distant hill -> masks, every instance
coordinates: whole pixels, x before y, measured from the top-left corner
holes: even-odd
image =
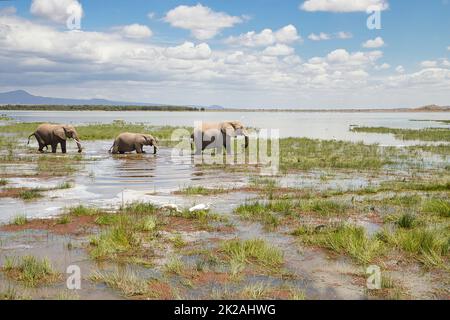
[[[450,106],[440,106],[433,104],[434,105],[430,105],[419,107],[414,109],[415,111],[430,112],[446,112],[450,111]]]
[[[72,99],[60,98],[37,96],[31,94],[23,90],[18,90],[2,93],[0,93],[0,104],[7,105],[5,104],[16,105],[98,105],[121,106],[127,105],[142,106],[161,106],[161,104],[142,103],[134,102],[113,101],[102,99]]]

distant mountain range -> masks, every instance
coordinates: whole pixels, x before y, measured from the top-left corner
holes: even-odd
[[[0,93],[0,104],[6,104],[29,105],[108,105],[121,106],[125,105],[148,106],[159,106],[162,104],[142,103],[134,102],[112,101],[104,99],[74,99],[58,98],[38,96],[33,95],[23,90],[18,90],[2,93]]]
[[[224,107],[219,105],[202,106],[198,105],[174,106],[162,104],[135,102],[114,101],[103,99],[72,99],[36,96],[29,93],[23,90],[17,90],[3,93],[0,93],[0,105],[11,105],[9,109],[13,108],[16,105],[24,105],[19,108],[30,108],[39,109],[42,105],[53,106],[72,106],[73,109],[82,110],[84,106],[94,106],[93,108],[98,108],[96,106],[109,106],[108,110],[112,110],[120,106],[122,110],[130,110],[129,106],[134,106],[142,110],[149,109],[158,109],[162,107],[168,110],[180,110],[184,108],[194,110],[209,110],[213,111],[230,110]],[[239,109],[235,108],[231,110],[238,110],[251,112],[258,111],[269,111],[278,112],[282,111],[301,112],[450,112],[450,106],[439,106],[434,104],[415,108],[403,108],[385,109],[381,108],[373,109],[264,109]]]

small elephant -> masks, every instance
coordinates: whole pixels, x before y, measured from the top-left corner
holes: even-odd
[[[135,133],[131,133],[125,132],[127,133],[121,133],[115,140],[112,146],[109,151],[110,153],[115,154],[119,153],[124,154],[125,152],[129,152],[136,151],[137,154],[144,153],[143,146],[145,145],[154,146],[154,155],[157,151],[157,146],[158,140],[151,135],[147,134]]]
[[[191,136],[191,149],[194,143],[196,148],[195,153],[198,155],[207,148],[216,148],[221,152],[222,147],[226,149],[227,153],[231,152],[230,148],[231,137],[244,136],[245,138],[245,148],[247,148],[249,143],[249,136],[247,131],[243,124],[239,121],[224,121],[226,122],[214,123],[203,123],[201,128],[195,128],[194,132]]]
[[[48,145],[50,145],[53,153],[56,153],[57,147],[59,143],[61,146],[62,153],[66,153],[66,142],[67,138],[72,138],[76,141],[78,148],[78,152],[82,152],[81,143],[76,130],[73,126],[69,125],[53,124],[42,124],[38,126],[37,130],[28,137],[28,145],[31,137],[34,136],[39,144],[39,151],[44,152],[43,148],[48,149]]]

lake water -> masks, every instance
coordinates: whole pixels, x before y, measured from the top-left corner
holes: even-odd
[[[237,112],[151,112],[129,111],[118,112],[94,111],[4,111],[0,110],[0,114],[6,114],[19,121],[30,122],[45,122],[70,123],[75,125],[91,123],[109,123],[115,120],[123,120],[127,122],[136,122],[154,125],[189,126],[194,126],[194,121],[210,121],[239,120],[249,127],[272,129],[280,129],[280,137],[304,137],[322,139],[332,139],[352,141],[362,141],[366,143],[376,143],[389,146],[397,146],[419,144],[419,141],[403,141],[395,139],[392,135],[378,134],[369,134],[355,133],[348,130],[351,125],[368,126],[380,126],[398,128],[413,128],[417,129],[429,127],[450,127],[441,123],[429,121],[410,121],[414,120],[450,120],[450,113],[446,112],[438,113],[386,113],[364,112],[355,113],[351,112]]]

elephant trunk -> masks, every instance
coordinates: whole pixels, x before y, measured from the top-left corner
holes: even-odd
[[[81,143],[78,137],[76,136],[74,136],[74,139],[76,143],[78,148],[78,152],[80,153],[82,152],[82,148]]]
[[[249,136],[247,135],[243,136],[245,137],[245,148],[248,148],[249,144]]]

